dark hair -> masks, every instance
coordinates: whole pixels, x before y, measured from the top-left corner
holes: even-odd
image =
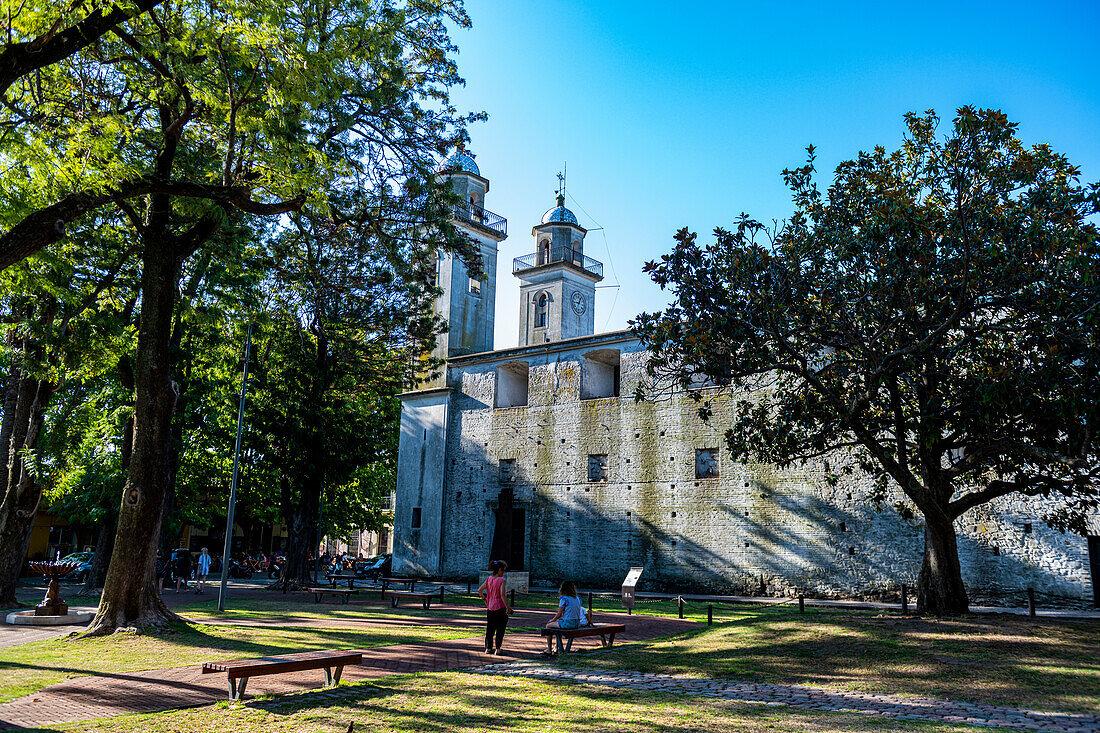
[[[565,596],[578,597],[575,582],[567,580],[562,582],[559,591],[560,595]]]
[[[491,573],[495,573],[498,571],[507,571],[507,563],[502,560],[494,560],[489,563],[488,569]]]

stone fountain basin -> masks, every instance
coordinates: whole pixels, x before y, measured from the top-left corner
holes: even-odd
[[[6,614],[6,623],[14,625],[45,626],[76,625],[83,625],[89,623],[95,615],[93,610],[75,610],[70,608],[68,615],[54,616],[36,616],[34,609],[14,612]]]

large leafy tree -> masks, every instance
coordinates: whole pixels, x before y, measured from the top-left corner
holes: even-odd
[[[459,82],[443,20],[469,23],[459,4],[444,0],[321,0],[208,3],[179,0],[160,4],[116,26],[61,61],[36,70],[9,88],[0,123],[0,155],[3,159],[4,242],[24,254],[43,244],[18,239],[45,217],[58,235],[87,211],[110,204],[125,216],[141,265],[137,343],[133,359],[134,401],[133,449],[119,516],[114,553],[92,634],[131,624],[156,625],[171,617],[153,588],[152,571],[163,506],[172,478],[172,422],[179,394],[172,356],[172,327],[184,263],[206,250],[218,256],[216,233],[229,216],[277,217],[308,204],[319,211],[332,207],[328,192],[339,181],[380,187],[401,176],[433,185],[427,171],[434,153],[463,138],[465,121],[447,102],[449,86]],[[381,170],[390,174],[385,180],[363,175]],[[364,161],[383,161],[385,165],[364,167]]]
[[[725,439],[734,458],[789,464],[817,460],[832,480],[860,470],[875,478],[878,498],[899,489],[923,516],[925,541],[918,588],[918,609],[938,615],[968,611],[956,542],[955,522],[972,508],[1007,496],[1046,497],[1045,518],[1058,528],[1083,531],[1085,514],[1097,507],[1100,407],[1100,242],[1093,218],[1100,205],[1100,187],[1080,185],[1078,169],[1047,145],[1023,146],[1003,113],[963,107],[946,137],[939,139],[935,114],[908,115],[904,145],[891,153],[879,148],[838,166],[826,196],[814,183],[813,148],[807,166],[784,172],[796,206],[790,220],[770,230],[743,214],[734,230],[719,229],[705,246],[686,228],[677,233],[675,251],[645,266],[657,284],[674,291],[674,303],[662,313],[639,315],[633,326],[653,351],[652,382],[690,387],[702,377],[728,386],[738,403]]]
[[[293,225],[272,241],[273,255],[278,264],[271,278],[272,299],[268,322],[259,338],[249,436],[250,462],[244,468],[274,495],[288,530],[287,560],[281,583],[291,587],[309,584],[309,554],[315,550],[323,514],[326,527],[379,529],[394,476],[396,426],[399,413],[398,392],[412,385],[426,363],[440,322],[430,309],[437,291],[431,280],[437,265],[437,247],[450,247],[469,259],[473,257],[469,242],[457,239],[435,199],[416,185],[406,187],[400,196],[345,192],[351,205],[340,208],[361,213],[349,218],[305,214],[292,216]]]

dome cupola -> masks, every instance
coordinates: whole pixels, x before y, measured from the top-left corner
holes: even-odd
[[[574,213],[564,205],[564,196],[559,193],[556,200],[557,206],[546,211],[541,220],[541,224],[560,223],[578,225],[578,220]]]
[[[470,173],[477,176],[481,175],[478,167],[472,156],[468,155],[464,150],[459,149],[446,158],[439,168],[439,172],[461,172]]]

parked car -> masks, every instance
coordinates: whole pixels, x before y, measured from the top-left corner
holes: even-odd
[[[92,562],[94,556],[94,552],[76,552],[61,558],[62,562],[79,562],[80,564],[76,569],[64,577],[65,580],[71,580],[80,583],[84,583],[87,578]]]
[[[381,577],[387,577],[391,574],[392,562],[392,554],[386,554],[376,557],[372,563],[364,567],[362,571],[362,575],[375,580]]]

